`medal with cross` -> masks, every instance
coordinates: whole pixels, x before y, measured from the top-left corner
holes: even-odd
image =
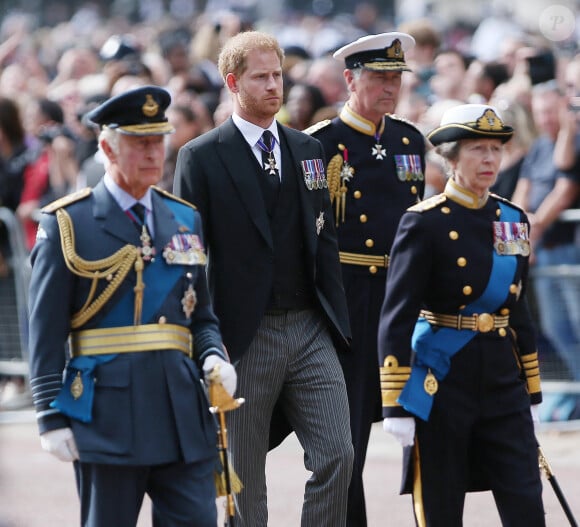
[[[267,166],[263,167],[267,170],[268,170],[270,175],[276,175],[276,173],[277,167],[275,158],[273,154],[273,152],[269,152],[268,155],[268,162]]]
[[[375,144],[372,148],[371,153],[377,160],[381,160],[385,158],[387,154],[386,149],[381,145],[379,140],[383,130],[384,130],[384,118],[382,123],[378,130],[374,134]]]
[[[154,257],[156,253],[155,249],[152,245],[152,240],[146,227],[145,224],[142,227],[142,231],[140,236],[141,244],[142,244],[140,249],[141,255],[144,261],[154,261]]]

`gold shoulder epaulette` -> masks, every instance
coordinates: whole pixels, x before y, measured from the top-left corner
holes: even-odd
[[[86,198],[91,195],[92,191],[92,187],[87,187],[80,190],[67,195],[52,202],[48,204],[40,210],[43,212],[52,213],[59,209],[67,206],[75,202]]]
[[[305,133],[309,135],[311,135],[316,132],[324,128],[330,124],[332,120],[328,119],[327,119],[320,121],[312,125],[303,131]]]
[[[418,132],[421,133],[416,124],[404,117],[400,116],[396,114],[388,114],[388,118],[389,117],[400,122],[404,123],[413,128]]]
[[[497,200],[502,202],[512,207],[521,212],[525,211],[520,207],[506,198],[501,196],[494,193],[490,193],[490,197],[491,196]]]
[[[441,193],[433,196],[425,200],[421,201],[407,209],[409,211],[419,212],[423,212],[434,208],[440,205],[445,202],[447,198],[445,194]]]
[[[191,203],[157,186],[153,185],[152,188],[153,189],[164,196],[175,201],[179,202],[192,208],[196,210],[198,209]]]

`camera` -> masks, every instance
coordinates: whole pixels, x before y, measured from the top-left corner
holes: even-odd
[[[555,58],[553,54],[550,50],[544,50],[539,52],[535,55],[527,58],[529,69],[529,75],[532,85],[543,83],[554,79],[556,75],[556,69]]]
[[[71,131],[67,127],[63,125],[51,125],[43,128],[38,137],[40,140],[46,144],[51,144],[56,137],[63,136],[69,139],[74,140],[75,138]]]
[[[580,112],[580,96],[574,96],[569,98],[569,109],[577,113]]]

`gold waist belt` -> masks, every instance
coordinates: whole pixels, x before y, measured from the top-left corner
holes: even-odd
[[[421,310],[420,316],[425,318],[430,324],[459,330],[463,329],[467,329],[484,333],[501,328],[505,328],[509,326],[509,315],[496,315],[487,313],[468,315],[452,315],[440,314],[425,310]]]
[[[111,354],[172,349],[178,350],[189,356],[191,355],[192,346],[191,341],[191,334],[188,328],[182,326],[170,324],[144,324],[146,325],[129,326],[83,330],[71,333],[69,340],[72,356]]]
[[[382,267],[387,268],[389,264],[389,255],[369,255],[339,251],[339,258],[341,263],[346,264],[366,266],[371,266]]]

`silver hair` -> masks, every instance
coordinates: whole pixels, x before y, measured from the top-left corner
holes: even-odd
[[[446,173],[448,177],[452,177],[453,171],[450,162],[455,160],[458,158],[460,146],[460,141],[444,142],[435,147],[435,152],[443,159]]]
[[[357,68],[352,68],[351,71],[353,75],[354,78],[358,80],[361,77],[363,69],[362,67],[355,67]]]
[[[460,143],[459,141],[448,142],[442,143],[435,148],[436,152],[440,155],[447,160],[453,160],[457,159],[459,153]]]
[[[119,133],[117,130],[104,126],[99,135],[99,149],[104,155],[105,163],[105,167],[108,167],[110,162],[108,157],[103,150],[100,142],[105,140],[115,154],[118,155],[119,151]]]

